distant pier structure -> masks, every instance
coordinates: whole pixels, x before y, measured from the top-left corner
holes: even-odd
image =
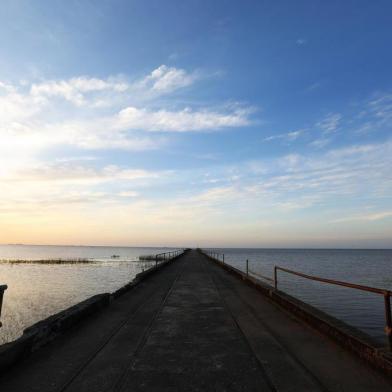
[[[74,392],[163,391],[357,391],[392,391],[392,357],[389,347],[377,347],[368,336],[280,291],[278,284],[278,267],[275,271],[275,278],[263,282],[246,269],[242,272],[227,264],[223,255],[215,252],[198,250],[186,250],[156,257],[153,267],[138,275],[136,279],[114,293],[97,295],[25,330],[23,336],[15,341],[0,347],[0,391]],[[386,311],[386,334],[390,337],[387,312],[390,293],[384,292]],[[288,270],[281,273],[296,273]]]

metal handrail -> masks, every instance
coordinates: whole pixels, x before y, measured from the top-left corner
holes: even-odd
[[[271,278],[254,271],[249,268],[248,267],[247,274],[248,275],[253,275],[268,281],[270,282],[274,282],[275,281]]]
[[[167,261],[179,256],[185,252],[185,249],[180,249],[178,250],[160,253],[155,255],[155,265],[157,266],[159,258],[160,259],[162,260],[162,255],[163,257],[163,261]],[[167,257],[165,256],[168,255]]]
[[[0,285],[0,315],[1,317],[1,313],[3,300],[4,291],[9,287],[6,285]],[[0,328],[2,325],[1,320],[0,322]]]
[[[378,288],[341,281],[313,276],[278,266],[274,266],[274,279],[264,276],[249,269],[249,260],[246,260],[246,277],[251,274],[267,280],[273,283],[276,291],[278,288],[278,270],[311,280],[345,287],[372,293],[383,295],[384,299],[385,315],[385,331],[389,348],[392,352],[392,327],[391,304],[392,291],[390,290]],[[224,254],[210,250],[200,249],[200,251],[211,258],[224,263]],[[219,260],[219,255],[223,255],[223,260]]]
[[[392,352],[392,327],[391,306],[391,302],[390,298],[392,295],[392,291],[386,289],[382,289],[368,286],[351,283],[347,282],[323,278],[306,274],[278,266],[274,266],[274,286],[277,291],[278,287],[278,270],[304,278],[311,280],[345,287],[373,293],[383,295],[384,299],[385,315],[385,321],[386,325],[384,330],[386,334],[389,348]]]
[[[201,249],[202,253],[203,253],[210,257],[211,258],[222,262],[225,263],[225,254],[223,253],[217,252],[214,250],[209,250]]]

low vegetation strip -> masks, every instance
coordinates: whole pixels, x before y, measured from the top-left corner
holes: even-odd
[[[21,337],[11,342],[0,345],[0,375],[20,360],[24,358],[34,351],[40,348],[62,334],[73,326],[97,311],[109,306],[112,301],[134,288],[140,283],[158,271],[170,264],[181,256],[181,253],[177,256],[137,274],[134,280],[112,293],[104,293],[93,296],[43,320],[25,329]]]
[[[95,263],[96,261],[91,259],[81,258],[73,258],[67,259],[58,258],[54,259],[38,259],[34,260],[22,259],[4,259],[0,260],[0,263],[15,264],[72,264],[91,263]]]

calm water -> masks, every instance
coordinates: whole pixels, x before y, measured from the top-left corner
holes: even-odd
[[[111,292],[133,279],[138,272],[149,267],[150,263],[137,261],[140,255],[153,254],[171,250],[167,248],[156,248],[52,246],[13,246],[0,246],[0,259],[88,258],[99,262],[90,264],[49,265],[33,264],[0,264],[0,284],[8,284],[9,288],[5,293],[2,318],[3,326],[0,330],[0,342],[9,341],[19,336],[25,327],[93,295],[104,292]],[[392,250],[321,250],[299,249],[221,249],[225,254],[225,261],[245,271],[245,262],[248,258],[250,270],[273,278],[273,266],[278,265],[313,275],[373,286],[392,290]],[[311,281],[279,272],[279,288],[366,332],[383,344],[385,339],[383,334],[384,322],[383,298],[377,295]],[[114,260],[109,257],[114,254],[119,255],[119,259]]]
[[[248,259],[250,270],[268,277],[273,278],[273,267],[277,265],[312,275],[387,289],[392,290],[392,250],[329,250],[295,249],[222,249],[218,251],[225,253],[225,261],[244,271],[246,267],[246,259]],[[383,297],[379,295],[312,281],[284,273],[280,271],[278,276],[279,288],[300,299],[323,310],[328,313],[362,330],[372,336],[383,345],[386,337],[383,331],[385,326]]]
[[[114,291],[133,279],[137,273],[150,267],[151,263],[138,261],[139,255],[154,254],[173,250],[169,248],[92,247],[66,246],[42,246],[0,245],[0,260],[9,259],[24,259],[31,260],[57,258],[86,258],[97,261],[96,263],[82,264],[54,264],[50,265],[34,264],[14,264],[0,263],[0,284],[7,284],[8,288],[5,293],[1,319],[4,325],[0,329],[0,344],[15,339],[22,333],[23,329],[38,321],[96,294]],[[115,259],[110,259],[113,254],[121,256]]]

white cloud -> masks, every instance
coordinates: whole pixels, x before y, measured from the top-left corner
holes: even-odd
[[[184,70],[171,67],[161,66],[142,79],[131,83],[124,77],[111,77],[101,79],[84,76],[71,78],[66,80],[51,80],[30,84],[25,81],[21,84],[15,86],[2,82],[0,86],[0,151],[3,170],[13,165],[19,166],[25,158],[36,157],[43,150],[61,146],[74,147],[92,150],[122,149],[132,151],[151,150],[166,146],[169,140],[167,136],[146,134],[145,131],[163,131],[168,132],[205,131],[250,125],[249,115],[252,111],[248,108],[221,106],[217,109],[209,108],[180,108],[171,101],[171,108],[167,109],[162,99],[157,100],[161,94],[167,94],[175,90],[192,84],[200,75],[195,73],[188,73]]]
[[[306,133],[306,130],[304,129],[300,129],[302,130],[298,130],[280,134],[270,136],[263,139],[263,141],[270,141],[274,140],[281,139],[287,142],[295,141]]]
[[[253,109],[237,105],[202,108],[180,108],[171,101],[170,109],[165,107],[165,102],[156,98],[192,84],[199,78],[199,74],[188,73],[184,70],[161,66],[146,77],[138,81],[131,83],[120,77],[103,79],[87,77],[77,77],[65,80],[50,80],[32,84],[25,81],[21,84],[13,86],[4,83],[0,84],[0,135],[2,142],[0,146],[1,165],[0,170],[0,183],[2,190],[0,197],[0,212],[10,214],[29,211],[33,215],[39,210],[68,204],[91,205],[98,203],[112,203],[122,205],[141,195],[140,189],[129,190],[129,183],[135,184],[135,188],[149,186],[166,180],[171,173],[163,171],[156,172],[107,164],[97,161],[94,153],[88,152],[88,159],[78,158],[81,148],[90,150],[99,149],[145,150],[159,148],[168,143],[167,135],[152,135],[152,131],[172,132],[209,131],[250,125],[249,116]],[[53,148],[68,149],[69,155],[48,162],[42,158],[42,153],[57,154]],[[140,98],[141,105],[131,104]]]
[[[0,180],[8,182],[32,182],[36,183],[41,182],[68,182],[97,183],[107,182],[121,180],[136,180],[141,179],[162,177],[165,172],[153,172],[140,169],[132,169],[124,168],[114,165],[107,165],[101,168],[97,168],[93,166],[84,164],[71,162],[66,162],[46,163],[30,162],[29,168],[25,167],[10,171],[0,173]]]
[[[161,93],[168,93],[178,89],[183,88],[189,86],[195,82],[200,76],[196,73],[188,73],[184,70],[173,67],[169,67],[165,65],[161,65],[156,69],[152,71],[150,75],[149,75],[140,82],[140,86],[146,87],[154,91]]]
[[[145,109],[139,109],[135,107],[128,107],[120,111],[115,127],[119,129],[134,129],[152,131],[173,131],[178,132],[201,131],[213,130],[233,127],[246,126],[250,124],[248,117],[250,112],[249,109],[237,109],[231,112],[221,112],[209,110],[208,109],[195,111],[189,108],[178,111],[173,111],[163,110],[153,111]]]
[[[0,181],[2,192],[0,196],[0,215],[13,214],[31,216],[42,210],[63,208],[66,204],[78,205],[82,209],[103,204],[122,205],[139,196],[138,188],[142,189],[152,183],[158,183],[167,179],[172,174],[167,171],[153,171],[107,164],[100,167],[93,161],[75,161],[46,163],[31,161],[27,165],[9,170],[0,172]],[[64,209],[63,213],[74,213]]]
[[[86,105],[88,101],[86,94],[94,92],[101,92],[106,90],[110,90],[114,92],[125,92],[130,86],[125,82],[116,81],[111,78],[104,80],[96,78],[84,77],[76,77],[68,80],[48,81],[36,84],[32,84],[30,91],[31,96],[36,97],[60,97],[78,106]]]
[[[69,79],[57,80],[47,80],[37,83],[33,83],[29,89],[29,96],[37,98],[43,101],[55,98],[60,98],[78,107],[82,106],[99,107],[113,106],[117,102],[119,97],[123,98],[123,102],[129,101],[142,102],[154,99],[160,95],[172,93],[176,90],[192,85],[198,80],[202,78],[201,72],[188,72],[183,69],[162,65],[155,69],[148,75],[132,82],[123,76],[113,76],[103,79],[93,77],[85,76],[74,77]],[[0,82],[0,89],[10,92],[15,92],[15,86]],[[29,87],[29,83],[24,80],[23,87]]]
[[[342,115],[338,113],[329,113],[325,118],[316,124],[316,126],[326,133],[331,133],[335,132],[338,128],[340,124],[342,117]]]

